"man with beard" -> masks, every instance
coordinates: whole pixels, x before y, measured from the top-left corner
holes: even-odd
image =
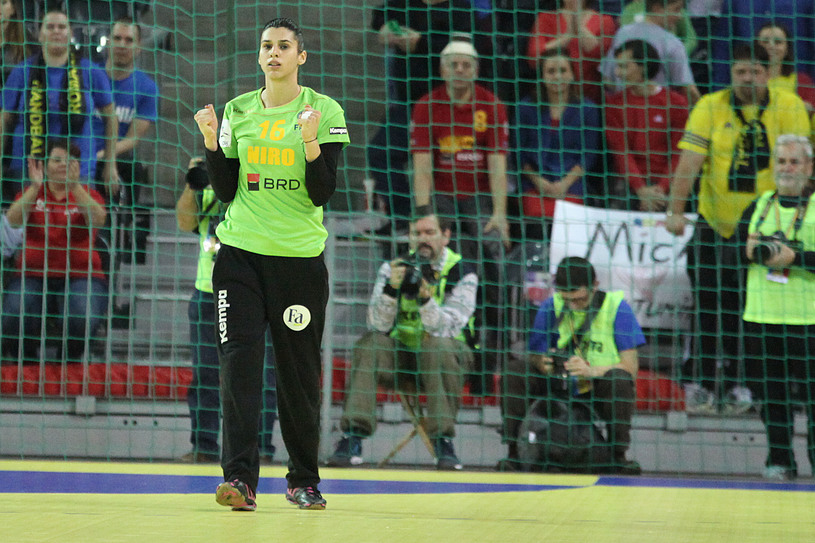
[[[815,196],[807,185],[813,174],[813,149],[808,137],[785,133],[776,139],[774,155],[775,190],[767,190],[747,208],[742,216],[736,236],[747,259],[746,301],[743,316],[745,331],[745,362],[748,385],[753,392],[767,435],[768,452],[765,464],[764,477],[771,480],[784,481],[795,479],[799,473],[791,441],[794,435],[795,403],[803,403],[807,420],[807,452],[810,465],[815,465],[815,360],[812,355],[815,350],[815,244]]]
[[[407,256],[383,263],[379,270],[368,308],[368,331],[354,346],[351,372],[341,424],[344,435],[327,463],[331,466],[353,466],[363,463],[361,441],[375,432],[377,384],[395,390],[404,390],[406,383],[427,396],[424,427],[433,443],[437,469],[461,469],[452,441],[464,377],[473,362],[473,325],[478,279],[471,266],[463,261],[461,255],[448,248],[451,232],[450,224],[433,214],[415,219],[410,226],[410,252]]]

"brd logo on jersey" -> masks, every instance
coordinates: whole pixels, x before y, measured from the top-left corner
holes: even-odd
[[[311,315],[309,309],[302,305],[292,305],[284,310],[283,317],[284,324],[290,329],[294,331],[301,331],[307,327],[311,320]]]

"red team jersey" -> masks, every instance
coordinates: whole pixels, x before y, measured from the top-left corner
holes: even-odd
[[[490,194],[487,158],[490,154],[507,152],[509,136],[507,113],[503,104],[490,92],[476,84],[474,103],[452,106],[445,84],[436,87],[430,94],[424,96],[414,107],[411,126],[411,152],[430,152],[433,156],[434,192],[453,194],[460,198],[470,197],[480,193]]]
[[[671,175],[679,157],[678,142],[682,137],[689,112],[687,99],[678,92],[662,88],[657,94],[647,97],[637,95],[629,90],[606,98],[606,131],[609,148],[613,152],[615,167],[619,175],[627,179],[633,192],[646,185],[660,185],[668,195]]]
[[[91,269],[93,277],[105,279],[99,254],[93,249],[93,243],[96,238],[96,229],[89,229],[85,218],[75,203],[73,195],[69,194],[67,200],[55,201],[53,196],[49,193],[47,202],[45,196],[46,185],[42,186],[28,219],[23,246],[16,259],[18,270],[27,276],[60,278],[71,277],[88,277]],[[104,206],[104,200],[100,194],[92,188],[85,188],[95,201]],[[17,195],[18,199],[22,196],[22,192]]]

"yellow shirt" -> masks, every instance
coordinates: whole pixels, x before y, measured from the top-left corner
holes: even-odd
[[[786,76],[780,75],[768,80],[768,88],[779,88],[797,94],[797,74],[793,72]]]
[[[732,89],[726,89],[703,96],[693,109],[687,122],[684,135],[677,147],[706,155],[700,181],[698,211],[716,231],[725,238],[732,237],[743,211],[759,194],[775,188],[772,160],[767,168],[757,171],[755,184],[750,192],[732,191],[730,185],[730,172],[734,153],[742,131],[745,127],[737,115],[731,103]],[[760,119],[765,128],[770,151],[774,149],[776,137],[783,134],[810,135],[810,122],[803,102],[796,94],[776,88],[769,89],[769,102]],[[748,123],[758,116],[758,106],[742,107],[742,114]]]

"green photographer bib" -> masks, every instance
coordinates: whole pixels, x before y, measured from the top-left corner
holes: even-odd
[[[426,333],[421,319],[419,303],[417,299],[406,299],[400,295],[396,322],[390,336],[398,341],[409,350],[416,351],[421,350],[422,342]],[[453,267],[460,262],[462,257],[448,248],[445,263],[439,275],[438,284],[433,286],[433,297],[439,305],[443,305],[448,276]],[[464,330],[455,338],[466,343]],[[468,325],[472,326],[473,318]]]
[[[745,307],[743,317],[745,321],[758,323],[775,324],[808,325],[815,324],[815,274],[801,268],[793,267],[780,273],[785,277],[783,284],[768,277],[770,270],[765,266],[753,262],[748,269]],[[794,222],[797,208],[787,208],[771,202],[776,192],[767,190],[756,202],[755,211],[750,221],[749,234],[757,232],[764,235],[772,235],[779,230],[786,232]],[[794,237],[802,243],[805,251],[815,251],[815,194],[810,199],[800,227]],[[766,219],[759,226],[759,218],[768,205],[773,206]]]

